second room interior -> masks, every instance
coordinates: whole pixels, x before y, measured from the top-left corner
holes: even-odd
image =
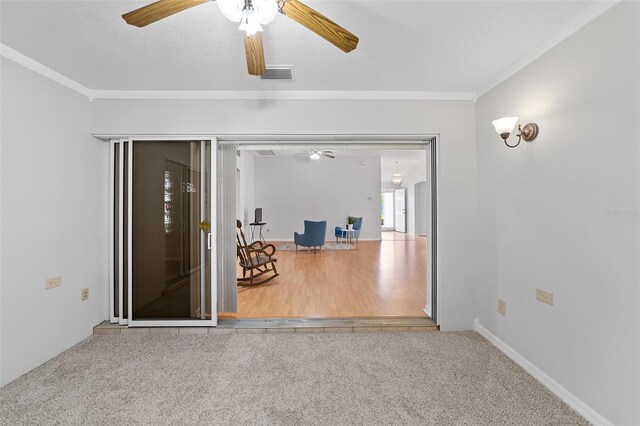
[[[428,178],[428,151],[424,149],[360,149],[340,146],[323,149],[307,146],[272,149],[245,149],[240,145],[235,157],[236,175],[235,201],[237,221],[237,312],[222,312],[219,317],[252,318],[361,318],[384,317],[426,317],[428,236],[431,190]]]

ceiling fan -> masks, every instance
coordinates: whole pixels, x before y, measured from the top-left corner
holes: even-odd
[[[313,9],[296,0],[217,0],[218,5],[224,16],[234,22],[240,22],[239,29],[246,32],[244,43],[249,75],[263,75],[266,70],[261,34],[263,25],[270,23],[276,16],[278,12],[294,20],[325,39],[347,53],[355,49],[359,41],[358,37],[335,23]],[[187,9],[214,0],[161,0],[127,13],[122,16],[127,23],[138,27],[142,27]]]
[[[334,156],[333,152],[334,151],[313,149],[307,152],[296,154],[296,156],[306,156],[311,160],[318,160],[323,156],[333,159],[335,159],[335,154]]]

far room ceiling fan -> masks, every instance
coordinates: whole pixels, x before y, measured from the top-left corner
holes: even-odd
[[[335,159],[335,154],[334,156],[333,152],[334,151],[313,149],[313,150],[295,155],[300,156],[306,156],[311,160],[318,160],[323,156],[333,159]]]
[[[261,34],[263,25],[269,24],[276,16],[278,12],[294,20],[322,37],[340,49],[347,53],[355,49],[359,41],[358,37],[335,23],[316,11],[297,0],[217,0],[218,6],[225,17],[234,22],[240,22],[239,29],[247,32],[244,41],[248,71],[250,75],[263,75],[266,70]],[[122,15],[127,24],[142,27],[187,9],[214,0],[161,0]]]

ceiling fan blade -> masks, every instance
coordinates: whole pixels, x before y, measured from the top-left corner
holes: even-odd
[[[127,23],[139,27],[143,27],[157,21],[187,9],[209,1],[211,0],[160,0],[156,2],[127,13],[122,16]]]
[[[359,41],[359,38],[347,30],[341,27],[321,14],[297,0],[278,0],[280,12],[319,35],[345,52],[349,52],[355,49]]]
[[[321,154],[329,158],[335,159],[335,156],[331,154],[329,154],[325,152]]]
[[[262,37],[260,31],[250,36],[245,36],[244,41],[248,73],[251,75],[260,75],[264,74],[266,70],[263,46],[262,41]]]

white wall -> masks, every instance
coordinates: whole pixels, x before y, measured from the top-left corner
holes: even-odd
[[[327,220],[327,241],[334,241],[334,226],[345,226],[347,216],[363,217],[363,225],[359,239],[368,240],[377,240],[381,239],[380,214],[380,186],[381,178],[380,157],[338,157],[334,159],[324,158],[318,161],[311,161],[304,157],[276,157],[255,159],[255,206],[263,208],[263,221],[267,222],[263,234],[267,240],[278,241],[292,241],[294,232],[303,233],[303,220]]]
[[[92,132],[104,134],[321,134],[440,134],[439,167],[440,204],[439,273],[442,285],[440,292],[440,321],[443,330],[472,328],[474,316],[473,287],[476,281],[474,262],[477,206],[475,123],[475,108],[473,102],[463,101],[284,100],[95,100],[92,104]]]
[[[428,181],[421,181],[414,184],[414,209],[415,227],[414,232],[419,235],[427,235],[428,233],[430,197],[429,199],[430,190]]]
[[[479,99],[477,107],[478,178],[482,265],[478,278],[477,309],[480,323],[614,424],[640,424],[640,261],[640,142],[640,4],[623,2],[563,42],[502,84]],[[537,122],[541,128],[537,140],[512,149],[506,148],[491,126],[491,120],[507,115],[520,115],[521,123]],[[541,288],[554,293],[554,306],[545,305],[535,299],[535,288]],[[507,301],[507,314],[504,318],[496,313],[497,297]]]
[[[241,156],[237,158],[236,168],[240,170],[240,202],[241,210],[239,218],[243,224],[245,235],[250,232],[248,223],[252,223],[255,217],[254,186],[254,171],[255,167],[254,162],[254,158],[248,151],[240,151]]]
[[[2,210],[1,260],[0,271],[2,285],[1,328],[1,385],[5,384],[89,336],[93,327],[107,317],[107,234],[108,145],[90,137],[90,108],[86,98],[20,66],[3,57],[1,78],[2,94],[0,109],[2,121],[1,187],[0,191]],[[62,276],[62,287],[44,290],[45,278]],[[81,302],[81,288],[89,288],[89,301]]]
[[[401,186],[398,184],[394,184],[393,182],[389,181],[383,181],[385,182],[381,182],[381,189],[384,190],[391,190],[399,188]]]

